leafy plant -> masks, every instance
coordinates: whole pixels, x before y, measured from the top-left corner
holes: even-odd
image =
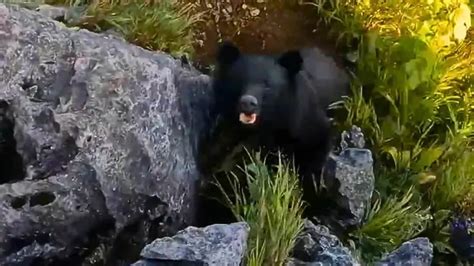
[[[299,184],[294,167],[289,163],[283,161],[280,153],[278,164],[271,168],[266,165],[265,159],[260,159],[260,153],[250,156],[250,163],[240,169],[245,177],[245,182],[239,182],[239,177],[235,172],[231,172],[227,179],[231,185],[232,193],[227,192],[220,182],[216,183],[224,194],[226,202],[238,219],[249,223],[250,229],[246,259],[246,265],[254,266],[267,265],[284,265],[289,253],[293,247],[295,240],[303,225],[302,215],[303,205]]]
[[[351,97],[347,97],[339,107],[341,112],[345,112],[347,119],[339,124],[342,129],[356,124],[361,127],[376,158],[376,187],[386,208],[376,202],[367,222],[356,234],[365,252],[372,250],[390,250],[413,233],[419,232],[416,221],[420,221],[416,215],[410,216],[422,209],[432,209],[434,216],[428,233],[438,249],[449,250],[445,229],[448,220],[442,213],[449,215],[454,208],[466,213],[472,213],[474,169],[468,162],[472,161],[474,129],[474,52],[474,34],[471,25],[471,14],[468,1],[456,0],[388,1],[312,0],[310,4],[315,6],[325,22],[330,25],[341,43],[350,49],[355,49],[356,60]],[[399,195],[414,195],[404,199],[396,206]],[[415,222],[415,228],[408,228],[405,219]],[[399,231],[402,225],[406,225],[403,232]],[[393,211],[388,208],[394,207],[400,211]],[[410,209],[410,205],[419,207]]]
[[[409,240],[426,229],[428,223],[431,218],[429,214],[429,209],[420,207],[412,201],[414,190],[412,186],[405,194],[400,197],[394,196],[390,197],[383,202],[380,198],[375,201],[367,212],[365,219],[366,222],[363,227],[351,234],[358,240],[361,249],[363,249],[362,256],[367,263],[381,256],[383,253],[388,252],[396,248],[405,241]]]
[[[472,196],[474,192],[474,152],[464,151],[456,160],[447,162],[442,167],[439,172],[439,176],[428,191],[429,195],[429,199],[434,209],[438,210],[449,209],[456,207],[463,209],[468,213],[474,210],[466,205],[462,205],[473,201]]]

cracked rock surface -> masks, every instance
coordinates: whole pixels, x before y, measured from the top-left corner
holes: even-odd
[[[166,261],[171,265],[196,265],[219,266],[223,265],[228,266],[240,266],[247,247],[247,241],[249,230],[248,224],[244,222],[238,222],[230,224],[214,224],[203,228],[189,227],[179,232],[174,236],[155,240],[141,251],[141,255],[144,259],[134,264],[134,266],[143,265],[166,265]]]
[[[193,200],[199,175],[196,162],[198,142],[208,131],[209,78],[165,54],[147,51],[118,39],[110,38],[84,30],[73,30],[36,12],[10,5],[0,4],[0,148],[1,166],[5,169],[0,176],[0,265],[26,265],[34,259],[64,258],[77,252],[77,243],[91,243],[86,234],[105,226],[118,235],[129,226],[145,220],[149,222],[165,221],[171,232],[193,221]]]

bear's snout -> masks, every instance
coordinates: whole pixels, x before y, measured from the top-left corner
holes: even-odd
[[[249,115],[257,113],[258,109],[258,101],[256,97],[249,95],[245,95],[241,97],[239,103],[239,112],[244,114]]]

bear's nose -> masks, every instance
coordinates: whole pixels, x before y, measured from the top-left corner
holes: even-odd
[[[251,114],[256,112],[258,106],[258,102],[256,98],[253,96],[249,95],[245,95],[240,98],[240,111],[245,113],[246,114]]]

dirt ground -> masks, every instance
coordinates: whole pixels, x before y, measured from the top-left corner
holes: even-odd
[[[197,12],[204,12],[203,21],[198,24],[198,32],[194,46],[196,53],[193,61],[201,65],[207,65],[213,63],[218,43],[223,40],[230,40],[240,47],[243,52],[250,53],[278,53],[290,49],[297,49],[307,47],[318,47],[335,58],[337,62],[341,63],[340,57],[335,48],[335,41],[328,37],[327,29],[323,27],[321,22],[318,26],[318,19],[315,8],[307,5],[288,4],[288,0],[284,1],[274,0],[255,0],[251,1],[237,0],[202,0],[198,1],[188,0],[195,2]]]

